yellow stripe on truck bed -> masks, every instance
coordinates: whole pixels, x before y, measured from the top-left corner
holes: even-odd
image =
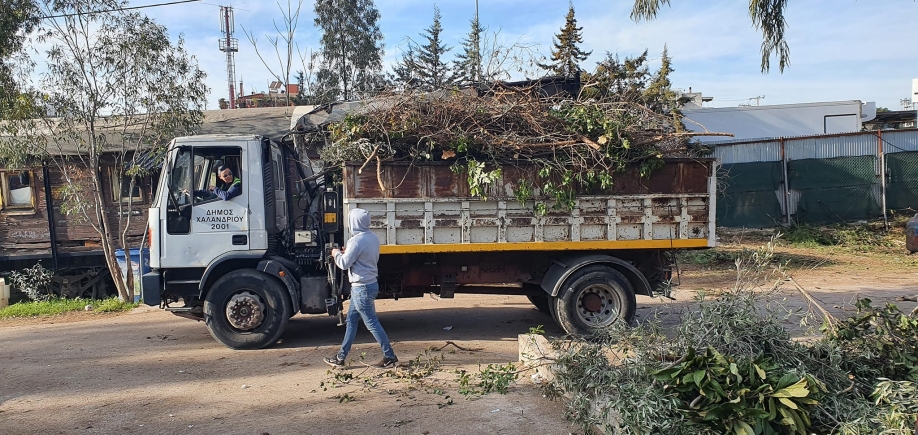
[[[524,251],[555,251],[570,250],[574,251],[593,250],[655,249],[698,248],[704,248],[709,247],[707,239],[666,239],[662,240],[633,240],[611,241],[572,241],[550,242],[498,243],[431,244],[395,245],[381,245],[380,254],[444,253],[489,252]]]

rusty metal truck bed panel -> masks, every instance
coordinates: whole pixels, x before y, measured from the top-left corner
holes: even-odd
[[[541,216],[534,211],[538,198],[519,203],[512,191],[519,179],[532,179],[538,168],[523,165],[503,167],[501,179],[486,189],[487,199],[470,197],[465,176],[453,172],[448,165],[382,165],[378,175],[375,165],[369,165],[360,173],[358,165],[347,165],[344,170],[344,199],[345,211],[355,208],[367,209],[371,215],[371,229],[380,237],[383,253],[420,253],[549,250],[661,249],[711,247],[714,243],[715,162],[710,159],[672,159],[648,178],[639,177],[636,170],[616,175],[613,187],[609,193],[589,192],[578,197],[572,210],[551,210]]]

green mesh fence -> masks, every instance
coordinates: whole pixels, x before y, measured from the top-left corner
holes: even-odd
[[[772,227],[784,221],[781,206],[776,191],[780,189],[782,177],[782,162],[753,162],[721,165],[718,172],[717,225],[727,227],[742,227],[763,228]]]
[[[899,152],[885,155],[888,176],[886,190],[887,208],[895,210],[908,209],[918,210],[918,152]]]
[[[868,219],[883,215],[877,196],[879,179],[876,174],[877,158],[873,156],[857,156],[822,159],[803,159],[788,162],[788,183],[793,195],[799,197],[795,216],[796,221],[817,224],[823,224]]]

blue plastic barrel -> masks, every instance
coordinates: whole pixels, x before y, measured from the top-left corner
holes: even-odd
[[[131,264],[131,268],[133,272],[134,288],[134,303],[139,302],[140,296],[141,276],[145,273],[151,271],[149,264],[149,250],[146,248],[142,249],[129,249]],[[114,252],[122,272],[122,279],[126,281],[126,273],[125,254],[123,249],[119,249]]]

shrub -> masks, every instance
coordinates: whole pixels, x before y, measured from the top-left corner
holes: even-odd
[[[34,266],[18,271],[11,272],[10,277],[12,287],[26,294],[29,299],[35,301],[45,301],[51,298],[48,288],[53,272],[42,267],[40,263],[36,263]]]

